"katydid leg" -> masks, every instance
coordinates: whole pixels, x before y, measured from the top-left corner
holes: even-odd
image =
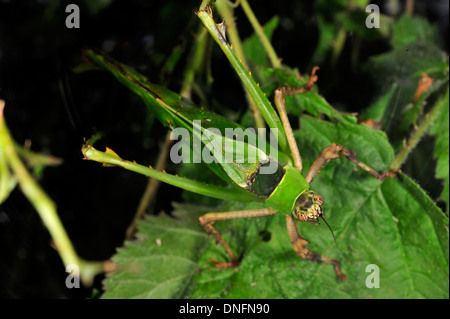
[[[292,154],[294,165],[299,171],[302,171],[302,162],[299,150],[295,139],[293,133],[292,128],[289,121],[285,107],[285,100],[284,96],[285,91],[283,90],[287,87],[282,87],[275,90],[274,95],[275,95],[274,100],[277,109],[283,126],[285,131],[288,143]]]
[[[297,255],[303,259],[310,260],[313,262],[319,261],[324,263],[333,265],[335,271],[337,276],[338,280],[347,280],[347,276],[341,272],[340,267],[339,261],[336,260],[311,251],[305,246],[309,244],[309,242],[300,236],[297,230],[295,222],[292,215],[286,215],[286,223],[289,237],[291,241],[293,248]]]
[[[317,159],[313,163],[310,168],[305,178],[308,183],[311,183],[322,167],[326,163],[333,159],[340,158],[339,154],[343,155],[348,159],[378,179],[382,181],[388,177],[394,177],[395,173],[399,171],[399,169],[394,170],[385,172],[380,174],[376,171],[364,163],[359,160],[356,156],[356,152],[351,150],[346,149],[342,146],[338,144],[332,143],[331,145],[324,149]]]
[[[310,91],[311,88],[317,80],[316,72],[319,67],[314,67],[311,73],[310,79],[307,84],[303,86],[293,87],[284,86],[279,88],[275,90],[274,95],[274,101],[281,120],[283,126],[285,131],[289,146],[292,154],[294,165],[299,171],[302,171],[302,162],[299,150],[295,139],[293,133],[292,128],[289,121],[285,107],[285,100],[284,96],[291,95],[295,95]]]
[[[212,225],[217,221],[221,221],[224,220],[246,218],[254,218],[271,216],[277,214],[277,212],[270,208],[263,208],[265,209],[251,210],[234,211],[226,212],[216,212],[208,213],[200,217],[199,220],[200,224],[210,236],[213,236],[217,244],[219,244],[223,246],[226,252],[231,258],[231,262],[223,262],[213,259],[212,260],[215,264],[217,268],[223,268],[234,267],[239,264],[238,260],[229,246],[223,238]]]

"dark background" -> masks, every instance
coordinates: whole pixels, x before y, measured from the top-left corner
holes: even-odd
[[[90,72],[75,75],[71,69],[79,64],[82,49],[87,47],[107,50],[116,60],[134,67],[155,82],[163,82],[175,91],[179,91],[186,58],[182,59],[172,75],[162,74],[160,69],[176,45],[187,50],[199,22],[194,13],[201,1],[113,1],[106,7],[96,9],[90,2],[62,1],[12,1],[0,0],[0,98],[6,100],[5,117],[13,137],[20,144],[31,140],[31,150],[63,158],[64,163],[57,167],[47,167],[39,183],[57,204],[59,214],[80,256],[88,260],[104,260],[110,258],[123,243],[125,231],[133,216],[146,183],[144,177],[120,169],[101,168],[99,164],[82,160],[81,147],[83,139],[98,131],[105,134],[99,145],[107,145],[126,158],[154,165],[165,130],[157,123],[152,124],[142,102],[106,72]],[[10,298],[86,298],[101,290],[101,276],[95,280],[94,288],[70,289],[65,288],[66,273],[58,254],[49,244],[50,238],[37,213],[17,188],[0,207],[0,296]],[[312,1],[270,1],[258,6],[260,2],[250,1],[257,17],[263,25],[275,14],[280,17],[280,24],[275,32],[273,43],[276,51],[286,65],[298,68],[302,73],[310,71],[309,62],[316,46],[318,33]],[[328,65],[320,65],[320,91],[332,105],[345,106],[347,112],[357,112],[361,106],[367,106],[374,97],[368,75],[350,71],[349,48],[347,44],[337,66],[333,69]],[[225,105],[232,105],[237,112],[245,103],[244,94],[231,68],[217,50],[213,56],[214,96]],[[448,38],[448,0],[438,1],[416,1],[416,14],[425,16],[439,27],[443,40]],[[172,200],[181,200],[180,192],[175,188],[163,184],[152,212],[171,211],[170,201],[163,200],[166,194]],[[81,29],[69,29],[65,27],[65,6],[70,3],[78,3],[81,13]],[[389,50],[387,42],[364,43],[360,60]],[[253,31],[239,8],[236,13],[242,40],[251,35]],[[448,51],[448,39],[441,46]],[[236,104],[237,99],[243,101],[242,105]],[[438,8],[443,4],[447,11]]]

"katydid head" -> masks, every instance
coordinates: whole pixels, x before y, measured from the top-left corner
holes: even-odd
[[[323,210],[321,206],[323,202],[322,196],[311,191],[306,191],[298,197],[294,208],[293,215],[299,220],[303,222],[307,221],[315,225],[319,224],[318,217],[322,218],[322,219],[330,230],[337,246],[336,238],[333,231],[328,223],[323,216]]]
[[[299,220],[303,222],[307,221],[312,223],[316,225],[318,224],[318,218],[323,216],[323,211],[321,206],[323,202],[323,197],[317,194],[312,191],[306,191],[298,197],[297,201],[296,201],[293,213],[295,217]]]

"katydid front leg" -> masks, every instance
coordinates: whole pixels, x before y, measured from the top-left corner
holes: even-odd
[[[338,280],[347,280],[347,276],[340,271],[340,266],[339,261],[317,253],[311,251],[305,247],[309,242],[300,236],[297,230],[295,222],[292,215],[286,215],[286,223],[289,237],[291,241],[294,250],[298,256],[304,259],[310,260],[314,262],[318,261],[327,264],[333,264]]]
[[[224,268],[235,267],[239,265],[239,262],[235,255],[227,243],[212,225],[217,221],[245,218],[254,218],[271,216],[277,214],[277,211],[270,208],[263,208],[265,209],[253,210],[249,210],[225,212],[214,212],[205,214],[199,218],[200,224],[209,235],[213,236],[217,244],[222,245],[232,261],[228,262],[223,262],[215,259],[211,259],[217,268]],[[341,272],[339,262],[326,256],[311,251],[305,246],[310,243],[298,234],[292,215],[286,215],[286,223],[289,237],[294,250],[299,257],[314,262],[321,262],[333,265],[337,276],[338,280],[345,280],[348,278]]]
[[[287,136],[289,145],[294,159],[294,166],[302,172],[302,163],[299,151],[287,115],[284,96],[291,95],[295,95],[310,91],[315,82],[319,79],[316,74],[318,67],[313,67],[308,83],[304,86],[292,87],[284,86],[275,90],[275,96],[274,100]],[[316,159],[310,168],[305,179],[310,184],[323,165],[333,159],[339,158],[338,152],[381,181],[388,177],[394,177],[396,172],[401,170],[397,169],[380,174],[358,159],[355,151],[346,149],[342,146],[338,144],[333,143],[325,149],[317,159]]]

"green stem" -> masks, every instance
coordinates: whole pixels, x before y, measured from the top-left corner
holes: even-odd
[[[216,7],[219,13],[224,19],[226,23],[226,29],[227,35],[238,58],[240,59],[246,70],[250,70],[244,53],[242,42],[237,31],[237,29],[234,17],[234,11],[228,3],[228,0],[217,0],[216,3]],[[264,128],[265,126],[264,120],[256,104],[248,92],[245,90],[248,103],[251,111],[254,118],[255,122],[257,128]]]
[[[346,31],[342,26],[339,30],[335,40],[333,43],[333,47],[331,60],[331,64],[334,68],[335,67],[343,49],[346,41]]]
[[[264,28],[260,24],[253,12],[247,1],[248,0],[240,0],[240,4],[246,15],[251,24],[259,38],[263,46],[264,47],[273,67],[276,69],[280,69],[282,67],[281,62],[269,40],[264,32]]]
[[[199,8],[199,11],[207,10],[208,8],[208,7],[212,6],[215,1],[216,0],[202,0],[202,2]]]
[[[207,8],[196,13],[214,39],[219,45],[240,78],[244,86],[258,107],[263,117],[268,125],[271,129],[276,129],[277,138],[279,146],[285,153],[290,153],[282,124],[277,114],[268,99],[258,86],[257,84],[246,69],[242,64],[239,59],[223,37],[217,27],[212,17],[211,11],[211,7],[205,7]]]
[[[185,97],[189,99],[191,98],[191,93],[194,81],[195,75],[199,70],[204,63],[205,59],[205,55],[208,39],[206,30],[204,28],[200,28],[196,39],[195,46],[190,62],[186,70],[180,94]]]
[[[4,101],[0,100],[0,146],[3,148],[1,152],[6,155],[6,160],[17,179],[20,187],[25,195],[35,208],[51,236],[53,240],[57,250],[66,266],[73,264],[77,265],[80,270],[80,275],[85,283],[91,283],[95,275],[103,271],[103,262],[90,262],[84,261],[77,255],[73,246],[61,222],[57,213],[55,204],[41,188],[29,173],[16,152],[15,145],[7,128],[3,115]]]
[[[50,166],[54,166],[62,164],[63,160],[59,158],[49,155],[49,156],[36,153],[35,153],[31,151],[27,148],[22,146],[15,143],[14,144],[15,150],[17,153],[21,158],[26,160],[27,164],[32,167]]]
[[[227,0],[217,0],[215,4],[216,9],[225,21],[226,23],[226,32],[232,46],[237,56],[242,60],[242,64],[248,69],[248,64],[244,52],[242,42],[238,33],[237,28],[235,21],[234,14],[234,9],[230,7]]]
[[[149,205],[155,196],[160,183],[158,179],[153,178],[149,178],[147,186],[141,199],[137,210],[135,216],[126,231],[126,239],[131,240],[137,225],[137,222],[141,219]],[[156,166],[156,170],[162,171],[165,167],[168,154],[173,141],[170,138],[170,131],[166,136],[162,149],[158,157]]]
[[[445,105],[449,100],[449,89],[447,88],[446,94],[438,100],[430,111],[425,115],[425,119],[420,124],[411,135],[406,143],[396,156],[390,167],[391,170],[397,169],[401,167],[401,166],[407,158],[410,153],[437,118],[443,109]]]
[[[118,156],[115,152],[108,148],[105,152],[98,151],[91,145],[89,140],[82,148],[82,152],[86,159],[99,162],[104,164],[118,166],[145,176],[151,177],[168,184],[202,195],[220,199],[242,201],[254,201],[255,197],[250,193],[245,191],[241,191],[237,189],[230,188],[213,185],[197,181],[159,171],[130,161],[124,160]]]

